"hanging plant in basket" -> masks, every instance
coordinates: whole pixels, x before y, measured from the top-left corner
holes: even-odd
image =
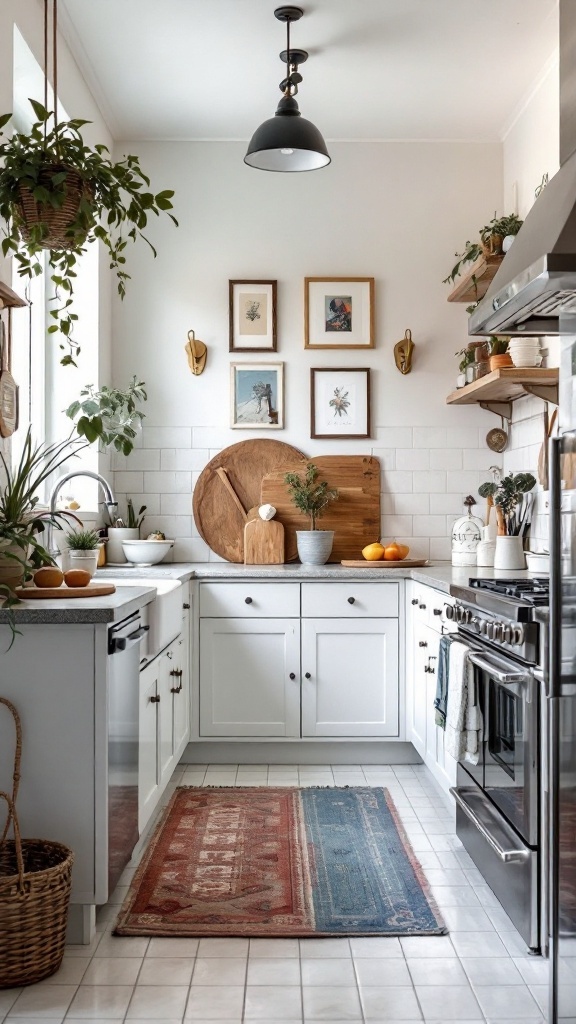
[[[2,255],[15,257],[19,276],[33,278],[42,272],[41,254],[46,250],[57,302],[50,314],[54,321],[47,330],[51,333],[61,332],[65,339],[59,346],[66,352],[60,362],[73,365],[81,347],[73,337],[73,327],[78,318],[72,309],[77,260],[91,243],[99,239],[109,251],[110,269],[116,273],[120,298],[124,297],[129,274],[125,271],[127,243],[143,237],[156,257],[156,251],[144,233],[150,216],[166,213],[174,223],[178,223],[171,213],[174,191],[150,192],[150,181],[141,168],[137,156],[128,155],[114,164],[105,145],[86,146],[81,133],[82,127],[91,122],[81,119],[57,122],[57,115],[35,100],[29,99],[37,119],[28,133],[15,132],[7,138],[3,130],[11,119],[11,113],[0,116],[0,214],[5,223],[5,236],[2,241]]]

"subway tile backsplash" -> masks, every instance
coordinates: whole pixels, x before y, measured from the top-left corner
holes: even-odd
[[[421,427],[389,426],[376,428],[372,442],[365,450],[381,461],[381,537],[386,540],[394,538],[409,545],[411,557],[450,559],[452,526],[456,518],[463,514],[463,501],[468,492],[476,496],[479,484],[489,478],[489,466],[502,464],[502,457],[486,448],[485,437],[491,424],[488,416],[485,428],[459,428],[457,432],[443,427]],[[144,427],[133,453],[127,457],[113,455],[114,488],[121,504],[129,494],[137,507],[144,503],[148,508],[143,533],[158,529],[176,540],[172,554],[175,560],[197,561],[220,560],[200,538],[192,516],[192,492],[202,469],[230,440],[229,431],[208,427]],[[506,459],[522,460],[528,455],[533,459],[535,426],[524,426],[519,439],[526,441],[527,451],[506,452]],[[484,503],[478,497],[479,509]]]

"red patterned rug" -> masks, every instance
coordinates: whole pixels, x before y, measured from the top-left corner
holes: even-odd
[[[255,788],[178,788],[146,850],[114,929],[117,935],[298,937],[332,935],[439,935],[446,931],[428,891],[424,876],[400,824],[395,807],[386,790],[369,788]]]

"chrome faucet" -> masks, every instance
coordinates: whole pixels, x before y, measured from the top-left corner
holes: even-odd
[[[111,516],[117,509],[118,504],[116,501],[112,490],[109,484],[105,478],[96,472],[88,470],[81,470],[71,472],[59,478],[56,482],[51,492],[49,502],[49,510],[52,515],[56,510],[56,504],[58,495],[63,485],[70,480],[76,477],[88,477],[97,481],[101,486],[105,496],[105,504],[108,511]],[[53,557],[60,553],[59,549],[53,547],[53,523],[49,520],[47,528],[47,532],[46,547],[49,554]]]

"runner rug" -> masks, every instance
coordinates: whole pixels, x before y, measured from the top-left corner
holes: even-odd
[[[423,873],[404,832],[389,792],[381,788],[178,788],[146,850],[117,921],[116,935],[296,937],[362,935],[442,935],[446,930],[427,888]]]

